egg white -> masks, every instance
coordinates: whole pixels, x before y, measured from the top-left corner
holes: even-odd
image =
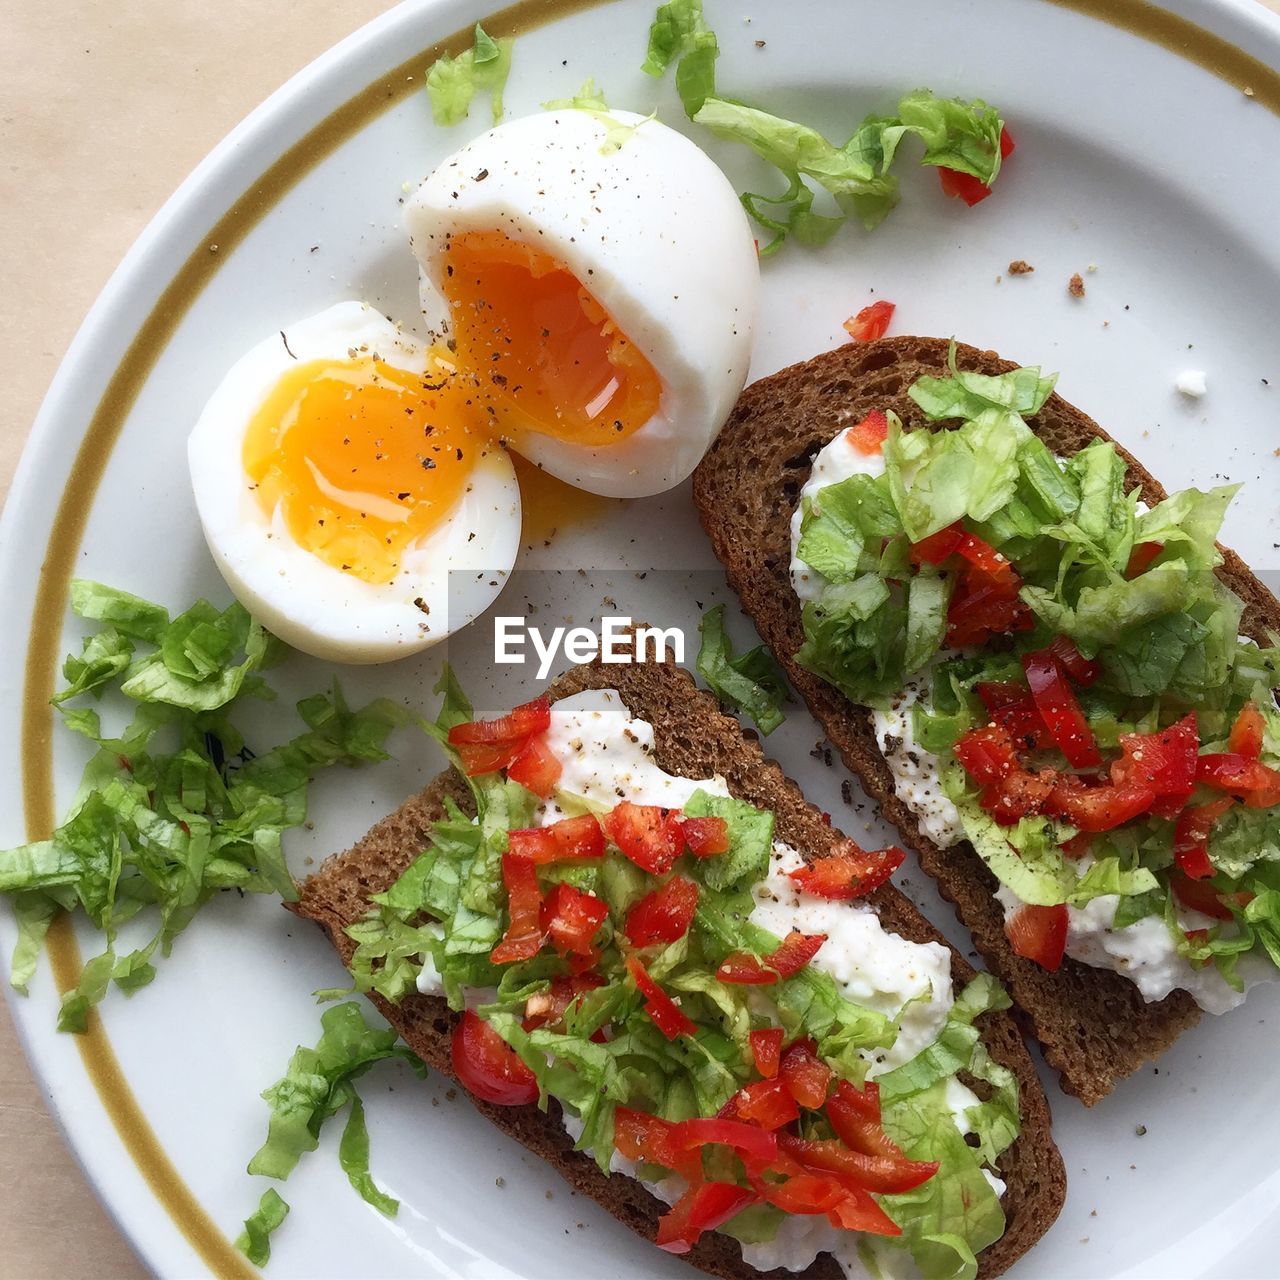
[[[291,326],[255,347],[232,368],[208,402],[188,440],[188,456],[197,507],[209,549],[233,594],[266,626],[294,648],[331,661],[369,664],[403,657],[430,647],[473,619],[497,597],[517,556],[522,505],[512,462],[501,448],[491,446],[478,458],[466,490],[444,521],[403,555],[399,575],[385,585],[371,584],[327,564],[295,543],[278,510],[269,518],[251,489],[242,462],[244,436],[257,409],[294,362],[376,355],[388,364],[415,373],[426,368],[426,348],[367,305],[349,300]]]
[[[747,377],[758,302],[759,268],[753,237],[737,196],[722,172],[695,144],[661,123],[624,112],[557,110],[514,120],[481,135],[439,166],[408,201],[404,220],[427,283],[439,286],[449,237],[471,231],[501,231],[557,258],[583,283],[655,370],[663,387],[658,411],[649,421],[619,443],[594,448],[544,435],[523,434],[518,447],[529,459],[572,485],[607,496],[638,497],[665,491],[689,476],[727,417]],[[424,291],[428,322],[439,326],[445,319],[442,298],[430,287]],[[617,146],[618,124],[636,125]]]

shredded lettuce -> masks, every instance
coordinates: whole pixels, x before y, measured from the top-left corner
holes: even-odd
[[[676,86],[687,115],[692,119],[715,90],[715,67],[719,52],[717,38],[704,21],[700,0],[673,0],[659,7],[651,26],[647,54],[642,70],[650,76],[661,77],[673,62],[677,63]]]
[[[477,93],[489,92],[493,123],[497,124],[503,117],[503,96],[510,69],[513,41],[509,38],[493,39],[476,23],[473,47],[454,57],[444,53],[426,72],[426,85],[435,124],[442,126],[453,126],[468,116],[472,100]]]
[[[878,1078],[885,1130],[911,1158],[939,1161],[939,1173],[911,1192],[882,1197],[883,1207],[903,1229],[903,1241],[925,1276],[973,1279],[977,1271],[976,1254],[1003,1235],[1005,1221],[1000,1201],[982,1173],[984,1164],[994,1164],[1019,1132],[1016,1080],[1008,1070],[992,1060],[982,1044],[974,1020],[983,1013],[1009,1008],[1010,1000],[999,983],[986,974],[979,974],[959,995],[937,1040],[908,1062]],[[978,1144],[971,1147],[954,1123],[947,1096],[947,1080],[960,1070],[968,1070],[994,1087],[989,1101],[970,1108],[965,1119]]]
[[[385,740],[407,713],[384,699],[352,711],[338,689],[303,699],[296,707],[305,727],[296,737],[256,756],[233,721],[241,699],[275,697],[259,672],[277,655],[279,645],[237,604],[221,610],[201,600],[172,621],[164,608],[100,584],[77,580],[71,587],[72,605],[83,618],[103,624],[63,666],[70,685],[54,698],[67,725],[96,746],[68,815],[49,839],[0,852],[0,892],[12,895],[20,930],[9,980],[23,991],[34,971],[41,943],[56,912],[80,908],[104,936],[104,951],[87,962],[76,987],[64,995],[58,1026],[67,1031],[84,1031],[89,1011],[112,985],[131,995],[156,977],[155,958],[168,955],[176,939],[208,899],[224,889],[297,897],[281,846],[284,831],[305,822],[308,783],[323,767],[386,759]],[[104,729],[95,708],[67,704],[87,692],[97,696],[114,686],[136,705],[132,719],[118,735]],[[155,932],[145,944],[121,956],[115,951],[119,927],[143,909],[158,918]],[[105,634],[127,661],[97,666]]]
[[[999,881],[1025,903],[1043,906],[1059,905],[1067,901],[1075,887],[1076,875],[1061,854],[1050,823],[1047,819],[1023,818],[1016,828],[1002,826],[975,802],[962,800],[957,806],[967,839]]]
[[[237,1238],[235,1245],[255,1266],[264,1267],[270,1259],[270,1236],[282,1225],[291,1208],[273,1187],[263,1191],[257,1210],[245,1220],[243,1233]]]
[[[918,378],[908,392],[930,420],[960,420],[952,429],[906,431],[892,415],[884,448],[884,477],[857,476],[823,488],[804,501],[798,555],[827,585],[820,598],[803,605],[805,641],[796,659],[861,704],[882,701],[934,660],[946,642],[946,612],[951,575],[909,563],[908,546],[958,522],[1010,558],[1023,584],[1020,594],[1040,625],[1014,638],[1020,649],[1043,644],[1048,635],[1063,634],[1101,664],[1102,677],[1088,695],[1099,721],[1143,719],[1151,706],[1134,710],[1129,699],[1174,698],[1201,711],[1206,726],[1225,716],[1224,700],[1244,699],[1258,682],[1270,689],[1280,669],[1270,652],[1237,640],[1243,604],[1214,574],[1222,558],[1215,541],[1235,487],[1183,491],[1139,515],[1137,491],[1127,490],[1125,462],[1110,442],[1096,441],[1064,461],[1055,458],[1024,421],[1041,409],[1056,380],[1031,367],[988,376],[959,368],[953,342],[947,376]],[[1143,572],[1128,576],[1131,553],[1139,543],[1160,543],[1162,550]],[[964,729],[938,724],[938,739]]]
[[[360,1197],[388,1217],[396,1216],[399,1203],[376,1186],[369,1169],[369,1144],[364,1109],[354,1082],[378,1062],[397,1057],[406,1062],[422,1077],[427,1069],[407,1048],[398,1045],[395,1030],[371,1026],[355,1001],[328,1008],[321,1016],[322,1033],[315,1047],[298,1046],[291,1058],[284,1076],[262,1094],[271,1109],[266,1140],[247,1165],[248,1173],[283,1180],[289,1177],[302,1155],[317,1148],[324,1123],[347,1106],[349,1114],[339,1144],[339,1163]],[[269,1256],[268,1236],[282,1223],[289,1207],[272,1188],[267,1190],[236,1244],[256,1265],[264,1265]]]
[[[990,409],[1031,417],[1040,410],[1056,384],[1057,374],[1043,376],[1038,368],[1022,367],[1000,375],[988,375],[960,369],[956,360],[956,344],[953,339],[949,347],[948,360],[949,377],[920,376],[908,390],[908,394],[932,422],[951,419],[977,420]]]
[[[1002,122],[996,110],[979,100],[940,99],[924,88],[902,96],[895,116],[868,115],[843,145],[835,145],[811,127],[769,113],[716,91],[717,38],[703,17],[701,0],[674,0],[659,7],[652,25],[643,71],[661,77],[674,63],[677,92],[688,117],[722,138],[745,145],[780,174],[785,189],[774,194],[745,193],[741,201],[751,217],[773,235],[761,255],[773,254],[789,236],[808,246],[823,244],[853,215],[870,230],[899,202],[898,179],[889,172],[903,138],[913,134],[925,146],[921,163],[959,170],[990,185],[1000,171]],[[833,198],[831,213],[814,212],[815,187]]]
[[[604,114],[609,110],[608,103],[602,90],[597,87],[593,78],[588,78],[573,97],[545,101],[541,104],[545,110],[572,109]]]
[[[724,604],[706,610],[700,623],[701,640],[696,662],[698,673],[721,701],[749,716],[763,734],[768,735],[782,723],[785,717],[782,706],[787,696],[787,684],[781,669],[762,644],[737,656],[733,655],[731,644],[724,627]]]

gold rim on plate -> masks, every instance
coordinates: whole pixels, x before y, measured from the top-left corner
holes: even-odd
[[[21,730],[24,809],[27,840],[47,839],[56,824],[53,791],[51,698],[71,575],[95,493],[130,409],[181,319],[236,246],[312,168],[379,115],[421,88],[423,70],[444,53],[456,55],[471,44],[470,26],[415,54],[332,112],[267,169],[216,224],[167,285],[122,358],[90,420],[57,507],[38,582],[27,649]],[[232,1245],[188,1187],[152,1129],[127,1080],[95,1010],[77,1044],[88,1075],[129,1156],[181,1234],[215,1275],[250,1280],[260,1275]],[[1280,116],[1280,73],[1229,42],[1179,16],[1141,0],[1047,0],[1053,4],[1126,31],[1163,48],[1249,94],[1257,104]],[[599,5],[606,0],[522,0],[482,20],[490,34],[514,36]],[[56,986],[63,993],[77,983],[82,960],[70,918],[63,915],[50,930],[45,942]]]

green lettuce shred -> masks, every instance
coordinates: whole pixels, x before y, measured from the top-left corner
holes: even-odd
[[[674,0],[659,7],[651,27],[644,72],[659,78],[675,65],[676,88],[687,116],[723,139],[743,144],[779,173],[785,188],[772,194],[746,193],[740,198],[749,215],[773,236],[761,250],[762,257],[777,251],[788,237],[810,246],[822,245],[853,215],[869,229],[875,227],[899,201],[898,179],[889,172],[904,137],[915,136],[924,146],[921,163],[958,170],[990,185],[1000,172],[1002,122],[996,110],[979,100],[939,99],[925,88],[903,95],[894,116],[867,116],[842,146],[831,142],[811,127],[769,113],[716,92],[717,38],[704,19],[701,0]],[[816,190],[831,197],[831,210],[824,214],[813,209]]]
[[[733,655],[731,643],[724,628],[725,605],[721,604],[706,611],[700,623],[701,640],[696,662],[698,673],[721,701],[748,715],[766,737],[786,719],[782,707],[788,692],[784,673],[762,644],[737,656]]]
[[[489,92],[493,124],[498,124],[504,113],[503,96],[511,64],[513,41],[509,38],[493,39],[476,23],[473,46],[455,57],[444,54],[433,63],[426,73],[426,85],[435,124],[446,127],[457,124],[468,116],[471,103],[476,93]]]
[[[263,1191],[257,1210],[245,1220],[243,1233],[235,1240],[235,1247],[240,1251],[256,1266],[264,1267],[270,1259],[270,1236],[282,1225],[290,1210],[289,1206],[273,1187]]]
[[[284,1076],[262,1094],[271,1109],[266,1140],[247,1165],[248,1173],[285,1181],[303,1155],[317,1148],[323,1124],[347,1106],[348,1116],[339,1144],[339,1162],[353,1187],[363,1200],[390,1218],[397,1214],[399,1203],[376,1186],[370,1173],[368,1136],[363,1105],[354,1083],[380,1061],[396,1058],[405,1061],[421,1077],[427,1070],[413,1052],[398,1044],[395,1030],[368,1024],[358,1003],[350,1002],[328,1008],[321,1016],[322,1033],[315,1047],[298,1046],[291,1058]],[[256,1265],[264,1265],[269,1256],[268,1236],[282,1223],[289,1208],[273,1189],[267,1189],[256,1213],[245,1222],[245,1233],[235,1242]]]
[[[878,1078],[885,1130],[911,1158],[937,1160],[940,1172],[915,1190],[881,1198],[885,1209],[903,1229],[903,1241],[924,1275],[972,1280],[977,1271],[976,1254],[1003,1236],[1005,1221],[999,1198],[982,1172],[985,1164],[995,1164],[1019,1132],[1016,1080],[1008,1070],[990,1059],[974,1021],[983,1013],[1009,1008],[1010,1000],[999,983],[986,974],[979,974],[959,995],[937,1040],[908,1062]],[[994,1087],[990,1101],[970,1107],[964,1118],[978,1145],[970,1146],[954,1122],[947,1094],[947,1080],[958,1070],[968,1070]]]
[[[0,892],[11,895],[20,931],[11,966],[11,985],[23,992],[34,973],[44,935],[58,911],[80,909],[104,936],[104,951],[86,963],[76,986],[63,997],[58,1026],[83,1032],[91,1010],[113,985],[130,996],[156,978],[156,958],[167,956],[180,933],[214,894],[226,889],[297,897],[284,856],[281,836],[306,820],[308,783],[320,770],[335,764],[355,765],[387,758],[385,739],[408,715],[386,699],[352,711],[337,687],[297,703],[304,730],[288,741],[255,756],[233,721],[244,700],[275,697],[260,672],[279,655],[280,645],[236,603],[222,610],[202,600],[172,621],[164,608],[102,584],[78,580],[71,585],[71,605],[81,617],[101,625],[63,665],[68,686],[54,697],[66,725],[95,745],[68,815],[49,839],[0,852]],[[68,705],[85,694],[100,698],[111,688],[134,704],[132,718],[119,734],[105,729],[95,707]],[[116,951],[118,928],[143,910],[157,919],[156,931],[145,944],[121,956]],[[101,666],[104,635],[118,659]]]

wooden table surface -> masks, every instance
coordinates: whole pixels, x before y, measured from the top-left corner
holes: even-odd
[[[299,6],[286,0],[224,0],[215,6],[170,0],[131,0],[126,4],[51,5],[45,0],[11,0],[0,50],[0,238],[0,330],[3,334],[3,404],[0,408],[0,504],[5,495],[31,422],[68,342],[111,271],[162,202],[205,154],[246,114],[289,76],[342,37],[391,6],[390,0],[344,0],[344,4]],[[0,1003],[0,1280],[137,1280],[147,1274],[93,1195],[47,1113],[4,1007]],[[1262,1],[1280,12],[1280,0]]]

